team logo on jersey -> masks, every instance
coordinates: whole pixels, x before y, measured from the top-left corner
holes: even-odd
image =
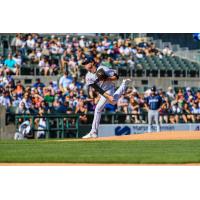
[[[119,126],[115,128],[115,135],[117,136],[126,135],[130,135],[131,134],[131,130],[130,127],[126,126],[122,127]]]

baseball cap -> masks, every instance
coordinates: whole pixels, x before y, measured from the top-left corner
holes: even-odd
[[[93,57],[89,56],[87,57],[86,57],[82,63],[84,65],[88,64],[89,63],[94,62],[94,61]]]
[[[156,87],[154,85],[151,89],[151,91],[155,91],[154,92],[156,91]]]

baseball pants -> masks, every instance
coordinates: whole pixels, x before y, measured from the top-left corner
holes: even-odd
[[[93,132],[97,133],[100,122],[102,110],[104,109],[106,103],[108,103],[108,101],[105,97],[101,95],[100,99],[97,105],[96,106],[94,114],[94,118],[93,120],[91,132]],[[114,90],[115,88],[113,87],[109,90],[105,92],[111,95],[113,95],[115,103],[117,103],[117,102],[121,95],[125,92],[126,86],[125,84],[121,84],[121,85],[116,91],[115,93]]]
[[[159,114],[158,110],[149,110],[148,115],[148,130],[149,134],[151,132],[151,128],[153,121],[154,118],[156,124],[157,130],[157,132],[160,132],[159,116]]]

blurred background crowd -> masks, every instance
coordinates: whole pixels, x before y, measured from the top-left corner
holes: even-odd
[[[30,87],[24,87],[19,80],[15,85],[13,78],[10,75],[0,80],[0,104],[6,107],[8,113],[25,114],[36,114],[55,113],[80,114],[80,119],[81,123],[88,123],[87,114],[89,113],[93,113],[96,105],[99,99],[99,95],[91,88],[88,90],[83,82],[75,81],[66,71],[63,76],[60,78],[59,83],[53,81],[46,85],[39,80]],[[164,91],[158,87],[157,93],[163,98],[163,105],[160,111],[160,119],[161,123],[199,122],[199,116],[194,114],[200,114],[200,90],[193,92],[188,86],[184,92],[181,88],[176,92],[169,86],[168,91]],[[124,95],[119,100],[117,105],[106,104],[104,112],[109,113],[122,113],[133,114],[126,117],[127,122],[138,123],[145,123],[145,118],[136,114],[143,114],[146,112],[144,104],[145,102],[145,98],[152,92],[148,90],[144,93],[139,93],[135,88],[129,87]]]
[[[108,36],[100,37],[96,37],[88,39],[84,35],[76,37],[67,34],[66,37],[60,37],[56,35],[52,35],[49,37],[35,33],[33,34],[18,34],[11,40],[9,52],[0,55],[0,75],[14,74],[19,75],[22,68],[25,67],[29,68],[29,73],[31,76],[34,72],[33,66],[39,70],[37,75],[56,75],[61,74],[65,71],[68,71],[72,77],[79,77],[84,74],[84,70],[82,66],[82,63],[86,55],[92,55],[97,65],[103,64],[109,67],[116,67],[118,66],[134,68],[134,63],[137,62],[137,58],[141,58],[148,56],[157,55],[161,60],[163,55],[173,55],[173,53],[168,46],[161,51],[158,50],[153,42],[149,42],[141,41],[138,45],[129,36],[125,39],[118,38],[108,39]]]
[[[0,104],[6,107],[8,113],[25,114],[36,114],[55,113],[80,114],[80,123],[89,123],[87,114],[93,112],[100,96],[91,88],[86,88],[84,79],[86,72],[82,64],[87,54],[93,57],[97,66],[102,65],[112,68],[119,66],[133,69],[138,59],[150,56],[157,56],[160,60],[165,55],[174,57],[173,52],[167,45],[162,51],[156,48],[155,43],[142,41],[137,44],[131,38],[121,39],[109,39],[106,35],[100,39],[95,38],[89,40],[84,36],[74,37],[67,34],[64,39],[56,35],[52,35],[47,38],[42,35],[33,33],[35,34],[18,34],[11,40],[11,50],[5,55],[0,55]],[[160,123],[200,122],[200,117],[192,114],[200,114],[200,91],[193,91],[188,87],[184,91],[181,89],[175,92],[172,87],[168,87],[167,92],[158,87],[157,93],[163,98],[163,105],[161,110]],[[147,123],[142,115],[146,112],[144,105],[146,97],[151,94],[149,90],[143,93],[138,92],[135,88],[129,87],[126,92],[120,99],[117,105],[106,104],[104,112],[111,113],[120,113],[133,114],[126,117],[126,122],[137,123]],[[15,81],[13,76],[20,76],[22,66],[34,66],[38,68],[39,75],[50,76],[54,75],[60,77],[58,82],[50,80],[48,84],[44,84],[39,77],[34,84],[26,88],[20,80]],[[30,67],[29,74],[32,75],[34,70]]]

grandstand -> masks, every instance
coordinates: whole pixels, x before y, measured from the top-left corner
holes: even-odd
[[[200,64],[197,59],[186,59],[185,53],[182,48],[189,44],[188,49],[193,49],[199,47],[199,42],[192,41],[192,34],[108,34],[108,37],[112,44],[120,38],[130,38],[132,47],[137,46],[142,40],[150,43],[153,42],[158,50],[160,50],[161,54],[152,54],[149,56],[143,56],[144,52],[142,52],[142,57],[138,57],[135,55],[126,55],[120,54],[116,57],[111,56],[114,61],[109,65],[117,69],[121,77],[126,76],[130,76],[134,78],[136,84],[135,86],[143,91],[148,87],[155,84],[151,78],[152,77],[158,78],[161,87],[167,90],[167,86],[172,85],[175,87],[181,87],[184,79],[184,85],[189,85],[193,79],[193,87],[199,87],[198,80],[200,73]],[[37,62],[30,58],[31,56],[29,52],[23,55],[23,62],[20,68],[20,76],[13,77],[17,80],[21,79],[25,85],[31,85],[34,81],[32,75],[40,77],[44,83],[49,81],[48,75],[44,77],[40,71],[40,67]],[[12,46],[12,42],[15,37],[15,34],[0,34],[0,54],[6,58],[9,52],[18,50]],[[91,46],[103,40],[104,34],[85,34],[85,41],[90,42],[90,47]],[[52,42],[51,35],[59,37],[59,41],[63,46],[65,42],[67,34],[41,34],[37,36],[40,40],[44,39]],[[61,58],[62,54],[50,55],[59,67],[61,64]],[[167,45],[173,51],[173,55],[162,55],[162,51]],[[70,38],[78,41],[82,34],[70,34]],[[162,85],[162,78],[169,77],[167,85]],[[80,71],[79,76],[85,76],[84,70],[81,70],[82,66],[79,64]],[[102,53],[101,61],[105,64],[104,59],[106,55]],[[59,73],[52,79],[54,80],[58,79]],[[130,59],[133,63],[130,64]],[[185,55],[181,57],[178,55],[184,55]],[[148,83],[144,85],[141,83]],[[190,53],[187,51],[189,56]]]
[[[191,50],[198,49],[199,49],[200,45],[200,41],[195,41],[193,37],[192,33],[149,33],[151,34],[146,34],[147,37],[152,37],[156,40],[162,40],[162,41],[167,43],[171,43],[171,45],[179,45],[179,48],[187,48]]]
[[[102,119],[104,123],[117,123],[121,122],[130,123],[146,123],[146,118],[144,108],[144,97],[148,89],[155,84],[163,98],[170,98],[168,107],[162,112],[169,116],[167,120],[160,119],[165,123],[178,123],[171,115],[180,115],[179,122],[200,122],[198,117],[187,119],[183,113],[183,106],[180,113],[175,112],[173,107],[179,99],[179,96],[183,96],[185,103],[189,105],[191,114],[195,114],[200,113],[200,80],[200,60],[198,56],[199,46],[199,42],[192,41],[192,34],[83,34],[58,34],[54,33],[48,34],[44,33],[14,34],[0,34],[0,105],[2,100],[9,99],[5,105],[7,113],[7,123],[13,121],[13,116],[20,113],[31,115],[32,120],[37,124],[39,119],[34,115],[53,114],[57,114],[56,121],[57,125],[53,128],[57,131],[57,137],[61,132],[63,136],[65,129],[64,124],[68,124],[68,129],[70,129],[67,118],[60,119],[60,114],[77,114],[76,105],[81,102],[83,103],[81,108],[86,110],[87,120],[81,122],[84,127],[91,123],[97,97],[93,103],[91,94],[95,91],[88,91],[86,87],[84,79],[86,72],[82,64],[84,58],[88,55],[92,56],[95,60],[97,66],[102,65],[117,69],[120,78],[117,84],[120,85],[121,81],[124,77],[130,77],[133,81],[129,89],[129,96],[125,96],[123,100],[128,104],[126,112],[118,107],[107,106]],[[68,88],[63,92],[58,83],[66,70],[68,73],[67,77],[69,81]],[[133,107],[130,103],[130,98],[135,98],[139,108],[133,112]],[[22,111],[18,108],[22,101],[27,102],[28,107]],[[49,124],[54,124],[49,115]],[[15,65],[9,66],[11,59]],[[138,117],[133,117],[134,112]],[[58,128],[59,125],[62,125],[62,129]],[[194,104],[198,104],[198,108],[196,108]],[[19,115],[17,123],[21,119]],[[27,94],[28,100],[24,99]],[[172,94],[172,97],[166,93]],[[83,130],[87,131],[87,127]]]

